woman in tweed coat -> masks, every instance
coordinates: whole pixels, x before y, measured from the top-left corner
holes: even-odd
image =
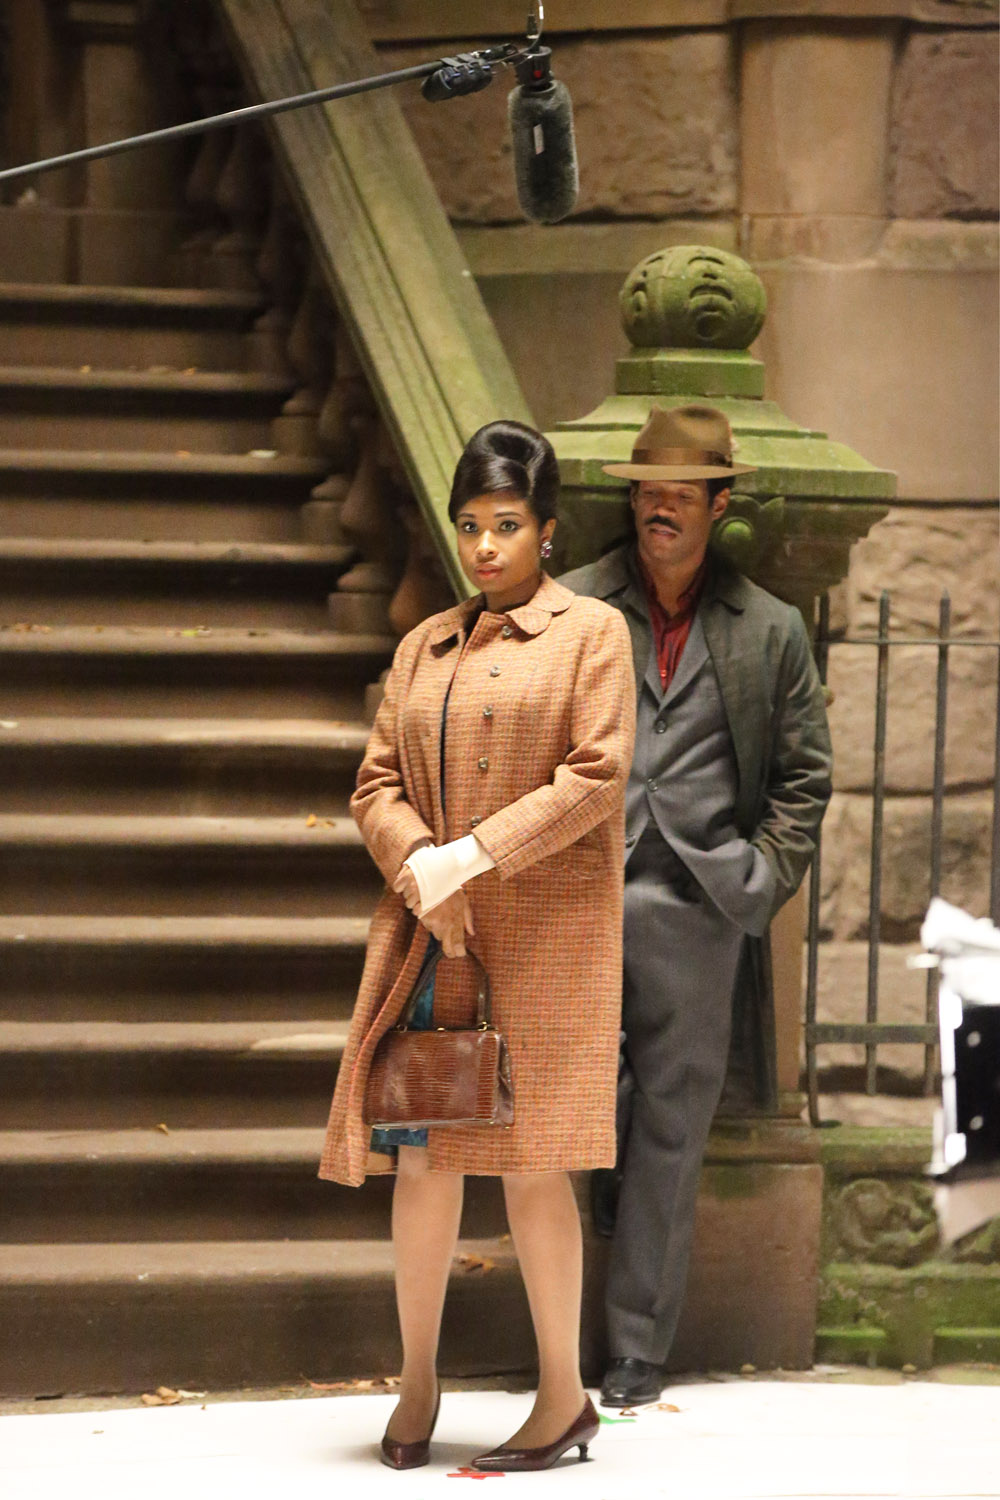
[[[477,432],[458,463],[450,503],[463,569],[485,593],[423,622],[399,644],[352,800],[352,812],[388,887],[374,915],[364,973],[334,1096],[320,1176],[358,1186],[369,1171],[391,1169],[392,1157],[374,1153],[361,1108],[372,1054],[400,1014],[433,937],[449,957],[464,955],[466,936],[492,978],[494,1018],[511,1047],[516,1119],[512,1129],[429,1129],[425,1144],[399,1144],[393,1212],[397,1294],[404,1353],[400,1400],[381,1446],[383,1460],[395,1468],[426,1463],[438,1396],[435,1362],[443,1301],[459,1226],[465,1173],[502,1175],[509,1224],[524,1277],[539,1349],[540,1387],[529,1419],[505,1447],[476,1461],[483,1468],[543,1468],[572,1446],[584,1448],[598,1427],[578,1374],[582,1236],[568,1171],[613,1165],[616,1151],[614,1114],[620,1014],[624,790],[631,761],[635,695],[628,633],[620,613],[596,600],[575,596],[543,574],[540,558],[550,553],[559,480],[556,458],[546,439],[518,423],[498,421]],[[460,961],[438,966],[433,999],[434,1024],[462,1025],[475,1013],[474,965]]]

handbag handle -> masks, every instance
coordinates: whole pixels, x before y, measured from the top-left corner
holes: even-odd
[[[431,944],[418,972],[403,1010],[394,1030],[401,1031],[407,1030],[414,1013],[419,995],[435,972],[438,964],[445,955],[440,943],[433,938]],[[477,1029],[485,1030],[493,1029],[491,988],[489,976],[480,958],[468,948],[466,956],[473,960],[478,970],[477,1013],[476,1017]]]

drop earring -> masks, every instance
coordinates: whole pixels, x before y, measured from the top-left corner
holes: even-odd
[[[540,555],[543,560],[547,560],[552,557],[553,549],[551,541],[546,540],[541,543],[540,550]]]

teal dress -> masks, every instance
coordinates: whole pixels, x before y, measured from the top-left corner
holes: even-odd
[[[394,1127],[373,1128],[371,1136],[371,1149],[377,1152],[395,1156],[400,1145],[426,1147],[428,1143],[427,1128],[412,1129],[400,1126]],[[432,972],[417,996],[413,1014],[409,1024],[410,1030],[429,1030],[433,1026],[434,973]],[[428,948],[428,957],[439,947],[438,941],[432,938]]]

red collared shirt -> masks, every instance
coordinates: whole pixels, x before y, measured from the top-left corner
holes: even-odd
[[[669,686],[675,674],[688,638],[701,595],[707,568],[704,560],[687,590],[680,596],[678,613],[670,615],[658,599],[653,579],[640,558],[639,569],[647,597],[661,683],[664,693]]]

